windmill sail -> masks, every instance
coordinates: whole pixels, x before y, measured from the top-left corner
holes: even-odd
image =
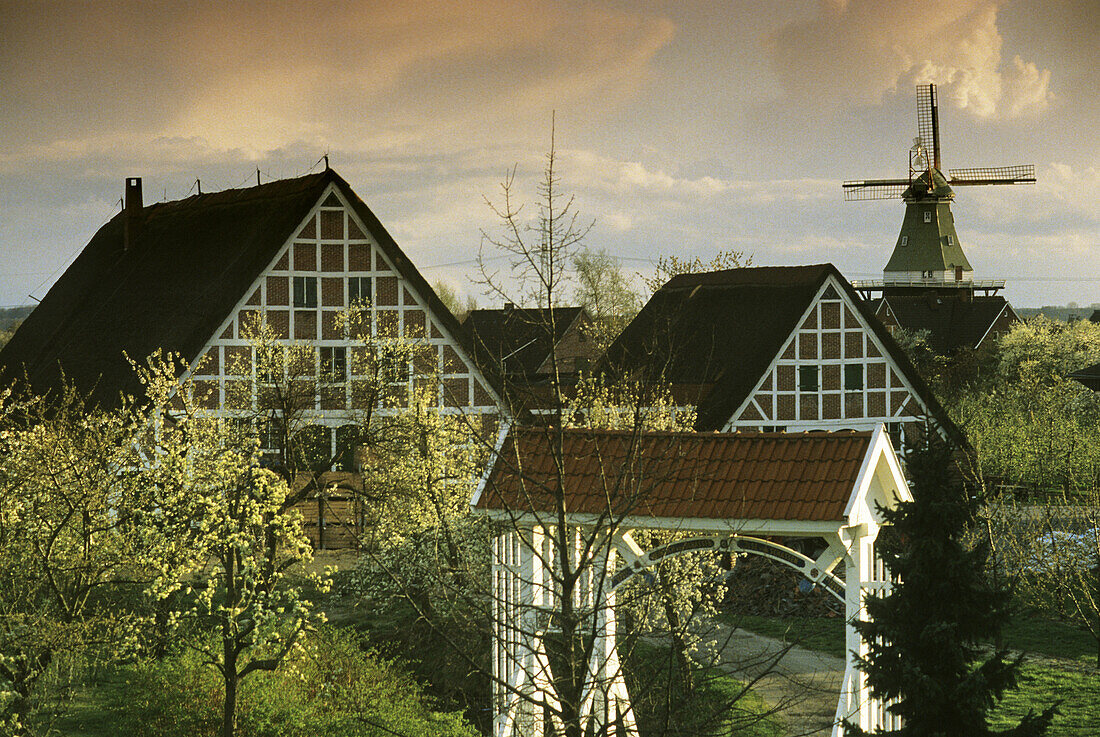
[[[845,201],[853,201],[891,199],[900,198],[909,187],[911,183],[909,179],[888,179],[884,180],[869,180],[847,181],[843,183]]]
[[[949,170],[951,186],[963,186],[1005,184],[1032,184],[1036,182],[1034,165],[1029,164],[1003,167],[978,167],[955,169]]]
[[[917,106],[918,134],[925,149],[931,152],[932,157],[931,165],[938,169],[941,165],[941,160],[937,97],[935,85],[931,83],[917,86]]]

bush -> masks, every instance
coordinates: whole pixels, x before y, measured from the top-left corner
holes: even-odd
[[[460,714],[433,711],[420,686],[398,665],[364,649],[357,635],[328,627],[308,638],[304,652],[288,660],[278,672],[258,672],[244,681],[240,700],[237,733],[241,737],[370,737],[401,735],[437,737],[476,737],[476,731],[465,722]],[[119,669],[121,686],[111,692],[107,707],[116,717],[117,733],[140,737],[216,737],[221,729],[222,679],[194,650],[157,661],[148,661]]]

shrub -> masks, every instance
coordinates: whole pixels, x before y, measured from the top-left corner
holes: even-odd
[[[241,737],[370,737],[401,735],[436,737],[476,737],[476,733],[459,714],[433,711],[420,686],[397,664],[362,648],[360,637],[346,631],[326,628],[310,636],[303,651],[287,661],[279,671],[257,674],[244,683],[240,701],[237,734]],[[120,669],[121,686],[110,693],[108,708],[115,714],[118,733],[142,737],[216,737],[221,729],[222,679],[194,650],[157,661],[147,661]]]

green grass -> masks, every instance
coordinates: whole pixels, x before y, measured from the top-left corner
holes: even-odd
[[[1008,648],[1026,653],[1049,657],[1075,660],[1087,665],[1094,665],[1096,661],[1096,641],[1086,630],[1069,624],[1037,617],[1027,617],[1021,616],[1012,620],[1004,631],[1005,643]]]
[[[106,708],[112,694],[122,687],[121,676],[105,676],[98,684],[84,686],[77,691],[72,700],[66,706],[63,713],[50,726],[53,734],[64,735],[68,737],[114,737],[117,733],[117,720]],[[39,726],[46,726],[47,720],[39,719]]]
[[[1065,669],[1045,664],[1024,664],[1018,689],[1008,692],[991,714],[990,727],[1002,729],[1013,726],[1030,711],[1039,712],[1057,700],[1063,701],[1046,737],[1091,737],[1100,731],[1100,673],[1090,669]]]
[[[801,647],[841,658],[845,657],[845,627],[844,620],[839,618],[791,617],[776,618],[744,615],[720,614],[720,619],[725,623],[758,634],[791,643]]]
[[[668,648],[639,642],[625,655],[624,666],[625,676],[641,734],[662,732],[666,724],[671,734],[714,735],[729,737],[784,737],[787,733],[781,721],[762,698],[734,678],[711,668],[696,668],[694,672],[695,686],[694,696],[689,702],[681,693],[671,672],[671,655]],[[666,710],[666,697],[671,696],[672,710]]]
[[[1062,703],[1046,737],[1090,737],[1100,733],[1100,670],[1096,669],[1096,642],[1087,631],[1071,625],[1038,617],[1017,616],[1004,630],[1004,640],[1007,647],[1044,660],[1039,662],[1025,660],[1017,690],[1008,692],[990,715],[990,726],[996,730],[1012,727],[1029,712],[1040,712],[1059,699]],[[753,632],[838,657],[844,657],[844,623],[842,619],[808,618],[804,617],[774,618],[722,614],[721,619],[726,623]]]
[[[1086,665],[1093,665],[1096,661],[1096,642],[1088,632],[1076,626],[1043,618],[1019,616],[1010,622],[1004,632],[1005,645],[1010,649],[1033,655],[1074,660]],[[762,635],[795,644],[801,647],[837,657],[844,657],[844,620],[839,618],[792,617],[776,618],[757,616],[723,614],[719,617],[724,623]]]

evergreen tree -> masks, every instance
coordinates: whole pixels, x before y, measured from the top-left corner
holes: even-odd
[[[883,539],[879,553],[896,581],[888,597],[867,599],[868,621],[855,625],[869,648],[868,656],[858,664],[866,674],[873,697],[894,701],[888,711],[903,717],[902,730],[875,732],[903,737],[972,737],[995,734],[1017,737],[1039,737],[1045,733],[1056,708],[1052,706],[1039,715],[1029,714],[1014,729],[991,733],[986,720],[988,711],[1017,680],[1020,658],[1010,659],[1004,649],[990,653],[989,646],[1010,618],[1010,592],[990,581],[983,571],[989,550],[982,546],[969,550],[962,539],[975,510],[953,465],[950,449],[931,431],[927,445],[912,456],[909,466],[915,500],[883,512],[887,524],[892,526],[890,545]],[[846,736],[865,735],[860,728],[846,724]]]

